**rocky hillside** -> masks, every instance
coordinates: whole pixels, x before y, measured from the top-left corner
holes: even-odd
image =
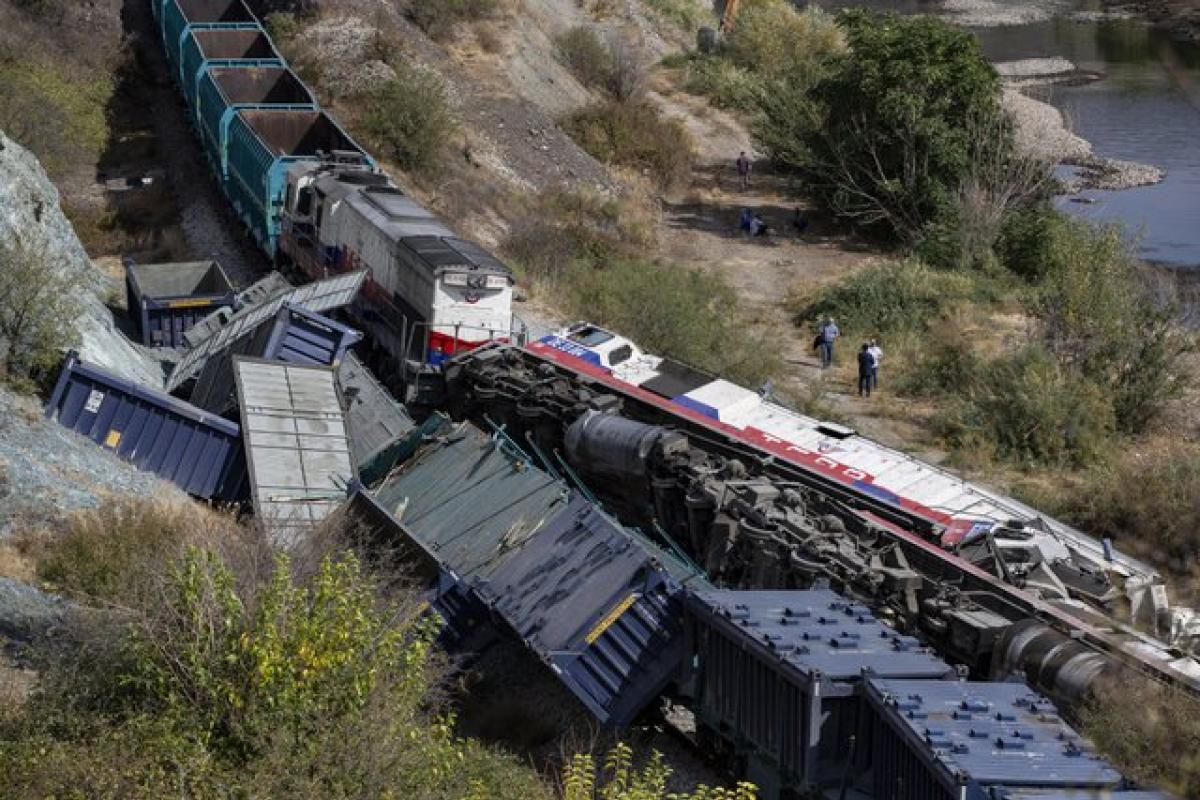
[[[62,324],[76,328],[81,358],[139,382],[153,385],[160,384],[163,372],[160,363],[150,352],[131,343],[117,327],[107,304],[119,296],[123,287],[93,264],[60,207],[58,191],[34,155],[0,132],[0,239],[24,245],[24,252],[37,254],[50,267],[61,272],[66,282],[77,287],[82,314],[75,320],[63,320]]]

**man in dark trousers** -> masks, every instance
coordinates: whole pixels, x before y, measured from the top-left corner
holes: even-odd
[[[740,187],[744,190],[748,188],[749,178],[752,166],[752,164],[745,151],[741,151],[736,161],[736,166]]]
[[[831,366],[833,360],[834,344],[840,336],[840,332],[832,317],[827,317],[818,330],[817,342],[820,353],[822,369]]]
[[[869,351],[869,343],[863,343],[858,354],[858,395],[870,397],[872,386],[872,374],[874,367],[874,358]]]

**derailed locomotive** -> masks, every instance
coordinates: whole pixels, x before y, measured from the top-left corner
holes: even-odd
[[[597,496],[611,513],[604,552],[637,553],[623,545],[622,524],[641,526],[654,541],[639,544],[647,560],[626,576],[628,593],[614,606],[571,587],[579,629],[520,630],[523,639],[557,650],[559,671],[581,668],[577,682],[611,698],[614,722],[627,721],[648,695],[627,692],[611,670],[637,648],[638,636],[652,636],[656,617],[666,626],[700,618],[696,602],[663,587],[684,583],[678,564],[693,564],[722,586],[804,592],[826,583],[846,597],[828,601],[879,619],[898,636],[916,635],[978,679],[1009,677],[1015,670],[1062,702],[1074,703],[1125,667],[1195,690],[1200,674],[1194,653],[1199,626],[1188,610],[1171,608],[1162,580],[1148,567],[1033,510],[835,426],[796,414],[743,388],[649,354],[610,332],[586,324],[523,347],[488,342],[513,339],[511,272],[485,250],[460,238],[378,172],[375,162],[311,98],[241,0],[151,0],[167,55],[222,191],[270,259],[293,265],[311,279],[364,268],[370,274],[350,313],[378,355],[401,367],[446,364],[422,398],[459,416],[497,423],[585,497]],[[594,518],[578,507],[576,524],[528,541],[498,532],[505,554],[537,541],[562,557],[535,564],[514,561],[506,581],[439,595],[449,617],[455,603],[493,625],[500,608],[517,608],[532,595],[529,580],[568,580],[591,572],[554,573],[555,564],[571,563]],[[945,754],[966,756],[972,745],[931,729],[925,778],[895,770],[899,782],[930,779],[922,791],[885,790],[898,797],[1017,796],[1029,784],[975,781],[966,793]],[[825,787],[839,764],[849,775],[857,761],[834,762],[831,773],[804,766],[785,775],[777,740],[751,741],[749,733],[713,711],[708,728],[745,760],[767,759],[781,787]],[[1108,792],[1124,784],[1102,769],[1095,779],[1035,785],[1041,795],[1056,787]],[[462,589],[461,567],[436,548],[425,548],[441,581]],[[913,702],[859,680],[850,694],[898,709]],[[754,644],[783,662],[809,645],[764,638]],[[793,596],[749,627],[792,623]],[[767,707],[767,728],[787,732],[799,721]],[[852,653],[855,639],[840,628],[821,645]],[[689,699],[698,677],[658,683]],[[718,696],[738,703],[748,689],[733,685]],[[963,714],[992,702],[963,696]],[[397,504],[375,509],[407,525]],[[676,565],[660,583],[635,584],[659,575],[667,562]],[[809,675],[808,692],[826,691],[830,684]],[[1014,730],[1009,754],[1029,740]],[[839,733],[834,750],[854,747]]]

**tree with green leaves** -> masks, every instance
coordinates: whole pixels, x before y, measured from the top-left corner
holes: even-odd
[[[901,16],[852,10],[837,18],[849,47],[834,69],[810,91],[782,83],[764,103],[759,142],[776,162],[798,170],[808,177],[810,191],[832,212],[860,228],[905,243],[917,242],[930,224],[952,211],[956,195],[978,160],[997,157],[987,151],[999,147],[1001,159],[1011,150],[1011,130],[1003,124],[998,77],[981,53],[975,37],[934,18]]]

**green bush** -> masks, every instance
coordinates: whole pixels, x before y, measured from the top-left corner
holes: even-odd
[[[844,52],[846,45],[844,35],[833,17],[817,8],[800,11],[784,0],[769,0],[746,5],[738,16],[736,26],[726,39],[724,52],[732,62],[755,75],[760,81],[769,82],[785,79],[799,86],[812,87],[828,74],[833,57]]]
[[[81,311],[79,296],[85,290],[78,274],[61,264],[53,263],[44,247],[15,238],[0,242],[0,378],[24,389],[31,388],[32,383],[46,377],[61,360],[63,351],[75,345],[78,335],[72,323]]]
[[[815,297],[792,297],[788,304],[798,325],[815,325],[828,316],[834,317],[844,333],[860,335],[885,335],[905,331],[925,331],[933,329],[945,317],[969,300],[995,300],[999,291],[985,276],[933,269],[914,259],[867,267],[834,284],[819,291]]]
[[[929,224],[948,211],[982,147],[1011,149],[1011,141],[996,142],[969,135],[981,121],[1001,116],[999,79],[981,52],[975,36],[928,16],[906,17],[849,10],[838,18],[851,52],[809,94],[801,82],[777,90],[775,101],[767,103],[759,132],[762,146],[777,163],[803,171],[817,200],[830,211],[866,231],[903,242],[916,242]]]
[[[497,0],[412,0],[406,15],[428,35],[435,39],[445,39],[462,23],[481,19],[494,15],[498,7]]]
[[[642,0],[645,4],[656,12],[664,19],[689,31],[695,31],[700,25],[702,20],[706,19],[709,9],[701,0]]]
[[[756,385],[779,371],[780,362],[775,350],[763,342],[756,341],[748,331],[745,314],[733,289],[720,276],[634,257],[617,256],[600,263],[577,262],[568,271],[559,290],[572,313],[623,333],[649,352],[674,357],[748,385]]]
[[[973,348],[970,340],[958,326],[948,325],[929,332],[912,354],[912,360],[902,366],[895,386],[900,393],[918,397],[929,397],[933,398],[961,396],[973,386],[987,365],[984,359]]]
[[[1046,245],[1046,272],[1041,289],[1040,314],[1047,345],[1065,363],[1074,365],[1112,396],[1118,428],[1128,433],[1141,433],[1192,380],[1181,357],[1195,348],[1193,336],[1177,325],[1172,283],[1168,277],[1138,265],[1119,229],[1111,228],[1096,229],[1081,221],[1061,219],[1054,223]]]
[[[1087,466],[1101,459],[1108,451],[1115,423],[1112,405],[1102,390],[1075,371],[1065,367],[1043,348],[1031,346],[990,362],[981,370],[963,398],[942,414],[938,424],[942,432],[953,445],[965,452],[982,450],[985,457],[995,456],[1021,462],[1061,466]]]
[[[745,112],[754,112],[762,101],[763,86],[761,79],[749,70],[719,56],[699,56],[688,64],[684,87],[690,92],[707,97],[712,104],[718,107]]]
[[[407,171],[430,174],[438,171],[443,164],[451,136],[457,129],[457,122],[445,84],[435,72],[402,61],[394,64],[398,75],[372,91],[367,98],[360,124],[367,137],[391,160]]]
[[[652,105],[637,101],[624,102],[614,100],[592,105],[567,116],[561,123],[563,129],[581,148],[600,161],[631,168],[648,173],[664,188],[678,187],[690,179],[693,151],[689,135],[680,121],[664,118]]]
[[[0,52],[0,129],[36,154],[49,173],[57,173],[85,159],[97,157],[107,142],[109,133],[106,109],[114,88],[111,78],[105,71],[84,76],[70,74],[60,65],[25,56],[21,57]]]
[[[1040,281],[1052,267],[1055,256],[1052,250],[1055,239],[1060,235],[1059,228],[1066,220],[1065,216],[1053,209],[1049,204],[1038,203],[1014,211],[1007,216],[996,245],[996,255],[1001,264],[1010,271],[1031,282]]]
[[[591,28],[584,26],[575,26],[559,37],[556,42],[558,56],[563,63],[583,85],[596,89],[606,89],[612,78],[613,65],[611,53],[606,45]]]

